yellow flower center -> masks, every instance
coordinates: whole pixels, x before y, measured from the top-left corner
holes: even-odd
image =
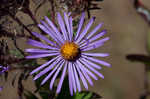
[[[76,59],[78,56],[80,51],[79,50],[78,45],[73,42],[66,42],[61,48],[61,55],[65,58],[63,59],[70,60],[71,61]]]

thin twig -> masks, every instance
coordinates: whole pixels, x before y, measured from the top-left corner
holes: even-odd
[[[14,45],[19,52],[24,56],[25,56],[24,50],[23,52],[18,46],[16,40],[16,38],[12,38]]]
[[[10,13],[8,12],[11,17],[20,25],[24,27],[23,28],[27,30],[30,35],[33,36],[33,35],[29,29],[16,17]]]

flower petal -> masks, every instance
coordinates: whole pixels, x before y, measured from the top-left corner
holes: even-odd
[[[57,13],[57,20],[60,28],[63,34],[65,40],[68,40],[68,38],[67,34],[63,20],[60,14],[61,13]]]
[[[97,25],[93,30],[93,31],[88,34],[87,39],[89,39],[91,37],[102,27],[103,23],[101,23]]]
[[[82,53],[84,55],[89,56],[102,57],[106,57],[110,55],[107,53]]]
[[[33,70],[30,74],[31,75],[35,73],[36,72],[37,72],[48,65],[52,62],[59,58],[61,56],[58,56],[54,58],[44,64]]]
[[[50,83],[50,89],[54,88],[53,87],[54,82],[56,78],[64,64],[64,60],[60,65],[59,67],[52,78],[51,82]]]
[[[92,71],[100,77],[104,79],[104,76],[96,70],[89,64],[81,59],[83,59],[84,58],[80,59],[81,62],[88,68],[90,68],[88,69]]]
[[[80,64],[80,69],[85,72],[87,77],[89,80],[90,85],[93,85],[93,83],[89,76],[87,75],[89,75],[96,80],[98,80],[98,78],[91,72],[86,68],[83,66],[84,65],[80,63],[82,62],[78,61],[79,66]]]
[[[73,64],[69,62],[70,66],[69,64],[70,68],[71,75],[73,86],[73,87],[75,94],[77,90],[76,85],[76,81],[75,80],[73,68],[72,69]]]
[[[101,66],[98,65],[84,58],[80,58],[83,59],[84,63],[86,63],[90,65],[92,67],[96,68],[97,69],[101,69]]]
[[[73,28],[72,17],[69,18],[70,24],[70,34],[69,32],[70,41],[74,40],[72,39],[73,37]]]
[[[83,38],[93,23],[95,19],[95,17],[92,17],[88,24],[87,24],[82,32],[75,42],[78,44]]]
[[[40,49],[36,49],[30,48],[32,49],[25,49],[25,52],[32,53],[51,53],[60,52],[56,50],[57,51],[53,50],[46,50]]]
[[[78,25],[78,29],[76,33],[75,39],[76,41],[82,28],[82,26],[84,22],[85,16],[85,12],[83,12],[80,18],[80,21]]]
[[[71,75],[70,66],[68,64],[68,72],[69,84],[69,88],[71,96],[73,95],[73,85]]]
[[[94,42],[80,48],[82,49],[80,50],[84,49],[84,52],[86,48],[91,47],[93,47],[89,50],[97,48],[102,45],[103,45],[103,43],[107,41],[108,39],[109,41],[109,37],[105,37],[105,38]]]
[[[94,49],[95,49],[104,45],[104,43],[99,43],[101,44],[93,45],[83,48],[81,48],[81,51],[84,51],[82,52],[87,51]]]
[[[58,48],[52,47],[50,46],[35,40],[30,39],[26,42],[29,44],[33,46],[43,48],[55,50],[58,50]]]
[[[45,19],[49,25],[50,25],[57,35],[61,40],[62,42],[63,40],[62,44],[64,41],[64,39],[61,34],[56,27],[49,18],[45,16]]]
[[[59,53],[53,53],[49,54],[39,54],[27,56],[25,58],[29,59],[40,58],[44,57],[53,56],[59,55]]]
[[[109,67],[112,66],[108,63],[104,61],[100,60],[97,59],[92,57],[88,57],[84,55],[81,56],[88,60],[101,64],[105,66]]]
[[[49,65],[51,66],[49,66],[43,70],[38,74],[34,77],[34,80],[38,79],[40,77],[45,74],[53,68],[56,64],[60,63],[62,58],[60,56],[56,61],[51,64]]]
[[[77,83],[78,92],[82,91],[81,90],[80,82],[79,79],[76,68],[75,67],[73,63],[73,68],[75,77],[76,85]]]
[[[80,46],[81,47],[85,45],[87,45],[91,43],[93,41],[98,39],[106,34],[106,30],[103,30],[103,31],[99,33],[93,37],[89,39],[86,38],[79,44]]]
[[[63,41],[61,37],[60,39],[58,35],[57,37],[57,34],[49,27],[51,26],[47,26],[49,25],[43,21],[40,22],[44,25],[39,24],[39,27],[44,30],[45,29],[48,31],[45,31],[50,37],[60,45]]]
[[[71,29],[70,31],[71,27],[70,29],[70,24],[68,15],[64,12],[64,18],[67,29],[68,33],[68,38],[71,33]]]
[[[46,82],[52,75],[58,68],[60,66],[61,62],[59,63],[58,63],[50,73],[45,77],[41,83],[41,85],[45,84]]]
[[[87,82],[84,77],[81,71],[80,70],[78,65],[77,64],[75,65],[77,69],[78,74],[79,72],[80,79],[81,79],[84,86],[88,91],[88,86]]]
[[[65,76],[67,68],[67,62],[64,66],[64,67],[60,80],[58,85],[57,88],[56,92],[59,93],[60,93],[62,86]]]
[[[55,46],[57,45],[53,42],[49,40],[49,39],[42,35],[38,33],[34,32],[32,32],[32,34],[41,39],[47,42],[48,43],[53,46]]]

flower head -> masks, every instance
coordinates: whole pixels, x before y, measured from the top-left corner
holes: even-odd
[[[47,73],[49,74],[42,80],[41,85],[42,85],[51,78],[50,85],[50,89],[52,89],[54,84],[54,82],[61,70],[62,70],[62,72],[59,83],[58,82],[57,92],[58,94],[61,90],[62,85],[66,74],[68,74],[69,84],[70,93],[72,96],[74,92],[80,92],[81,90],[80,80],[81,80],[85,88],[88,89],[88,83],[93,86],[92,78],[96,80],[98,80],[98,76],[102,78],[104,78],[104,77],[98,70],[102,67],[96,64],[102,64],[102,65],[110,67],[110,64],[104,61],[97,59],[93,57],[105,57],[109,55],[108,53],[89,53],[85,52],[99,47],[103,45],[105,41],[109,40],[109,36],[102,39],[98,39],[101,37],[106,33],[106,29],[97,34],[95,33],[101,28],[102,24],[103,23],[101,23],[94,28],[89,34],[88,31],[93,23],[95,18],[94,17],[90,19],[89,23],[85,26],[83,30],[82,31],[83,22],[84,24],[85,13],[82,13],[76,34],[77,35],[73,35],[73,32],[72,17],[64,13],[64,21],[60,13],[57,13],[57,19],[60,30],[56,27],[48,17],[45,17],[46,22],[42,21],[41,22],[38,26],[53,39],[51,40],[44,36],[35,32],[32,32],[35,36],[47,42],[47,44],[34,40],[30,39],[28,40],[28,44],[33,45],[31,46],[39,47],[39,49],[26,49],[25,51],[31,54],[30,56],[26,56],[27,59],[31,59],[38,58],[54,56],[53,58],[32,71],[31,74],[33,74],[36,72],[41,71],[34,77],[34,81],[35,80]]]

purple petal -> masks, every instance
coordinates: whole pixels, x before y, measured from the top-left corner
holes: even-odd
[[[87,74],[91,76],[93,79],[98,80],[97,75],[96,77],[93,73],[83,66],[80,68],[84,68],[82,69],[87,72]]]
[[[84,86],[88,91],[88,85],[83,75],[80,70],[78,65],[76,65],[77,71],[78,72]]]
[[[69,17],[71,14],[71,12],[69,12],[68,15]]]
[[[93,30],[93,31],[88,34],[87,39],[88,39],[92,36],[102,27],[103,23],[101,23],[97,25]]]
[[[24,58],[30,59],[39,58],[51,56],[55,56],[61,54],[59,53],[53,53],[49,54],[39,54],[27,56]]]
[[[65,22],[67,28],[68,34],[68,38],[69,36],[70,33],[71,35],[70,31],[71,33],[70,26],[69,19],[68,15],[64,12],[64,16]]]
[[[57,45],[53,42],[49,40],[49,39],[42,35],[38,33],[34,32],[32,32],[32,34],[41,39],[47,42],[53,46],[55,46]]]
[[[102,57],[106,57],[110,55],[107,53],[82,53],[84,55],[89,56]]]
[[[60,28],[63,34],[65,40],[68,40],[67,34],[63,20],[60,14],[61,13],[57,13],[57,20]]]
[[[45,83],[52,75],[57,69],[60,65],[61,63],[60,61],[49,74],[45,77],[41,83],[41,85],[45,84]]]
[[[86,58],[88,60],[101,64],[105,66],[109,67],[112,66],[108,63],[104,61],[96,59],[97,58],[89,57],[82,55],[82,57]]]
[[[44,26],[40,24],[38,24],[38,27],[45,32],[45,33],[50,34],[50,31],[48,31],[48,29]],[[50,35],[50,36],[51,36],[52,35]]]
[[[84,22],[85,14],[85,12],[83,12],[81,16],[80,21],[78,27],[78,29],[76,33],[75,39],[76,41],[78,37],[81,30],[82,26]]]
[[[93,86],[93,83],[86,70],[85,71],[85,67],[84,69],[82,65],[78,60],[77,63],[80,69],[85,77],[88,81],[91,86]]]
[[[70,24],[70,31],[69,38],[70,36],[70,41],[72,41],[73,33],[73,26],[72,21],[72,17],[69,18]]]
[[[86,67],[90,69],[88,70],[91,70],[92,71],[100,77],[104,79],[104,76],[96,70],[89,64],[82,60],[84,58],[80,59],[80,61],[84,64],[85,64]]]
[[[57,88],[56,92],[59,93],[60,93],[62,86],[65,76],[67,68],[67,63],[66,63],[63,70],[59,83],[57,87]]]
[[[45,16],[45,19],[49,25],[50,25],[57,35],[61,40],[62,42],[63,40],[62,44],[64,42],[64,38],[62,38],[62,36],[56,27],[49,18]]]
[[[45,26],[43,26],[47,31],[45,31],[50,37],[60,45],[63,41],[61,37],[60,39],[58,35],[57,37],[57,34],[47,25],[49,24],[47,24],[43,21],[40,22]],[[42,25],[39,25],[39,27],[42,26]],[[41,27],[41,28],[42,28],[42,27]]]
[[[85,39],[80,43],[80,46],[82,44],[83,47],[83,44],[85,45],[87,43],[87,41],[90,43],[95,40],[99,39],[100,37],[104,36],[106,34],[106,30],[104,30],[93,37],[89,39],[88,39],[87,38]],[[84,43],[83,42],[84,42]],[[83,43],[83,44],[82,43]]]
[[[70,68],[71,76],[73,85],[74,89],[73,87],[75,94],[77,90],[76,86],[76,83],[74,75],[74,72],[72,66],[73,66],[72,63],[69,62],[70,66],[69,64]]]
[[[92,62],[87,60],[88,59],[82,58],[84,63],[87,64],[89,64],[91,68],[92,67],[93,67],[97,69],[101,69],[101,66],[98,65]]]
[[[38,74],[34,77],[34,80],[38,79],[40,77],[45,74],[49,71],[56,65],[61,62],[61,59],[63,58],[59,57],[56,61],[51,64],[49,65],[51,66],[49,66],[43,70]]]
[[[81,88],[79,78],[75,67],[73,63],[73,68],[75,77],[76,85],[77,83],[78,92],[82,91],[81,90]]]
[[[31,75],[35,73],[36,72],[37,72],[48,65],[52,62],[61,57],[59,56],[58,56],[54,58],[44,64],[33,70],[30,74]]]
[[[58,48],[52,47],[50,46],[35,40],[30,39],[26,42],[29,44],[36,47],[44,48],[49,49],[58,50]]]
[[[25,49],[25,52],[32,53],[53,53],[58,52],[60,51],[50,50],[46,50],[40,49],[36,49],[30,48],[32,49]]]
[[[108,40],[109,40],[109,37],[106,37],[106,38],[96,41],[85,46],[81,47],[81,49],[83,49],[87,48],[91,46],[92,47],[93,45],[93,49],[96,48],[97,48],[102,45],[102,44]]]
[[[107,32],[108,31],[104,30],[103,31],[99,33],[90,39],[91,42],[98,39],[106,34]]]
[[[64,64],[64,60],[63,63],[61,63],[59,67],[52,78],[51,82],[50,83],[50,89],[54,88],[53,87],[54,82],[56,78]]]
[[[91,17],[91,19],[87,25],[85,27],[83,31],[80,35],[75,42],[78,43],[81,41],[86,34],[89,29],[93,23],[95,18],[94,16],[92,19]]]
[[[71,96],[73,95],[73,85],[71,75],[70,66],[68,66],[68,71],[69,83],[69,88]]]
[[[104,45],[104,43],[101,43],[96,45],[85,47],[87,48],[83,48],[80,50],[84,51],[88,51],[94,49],[95,49]]]

